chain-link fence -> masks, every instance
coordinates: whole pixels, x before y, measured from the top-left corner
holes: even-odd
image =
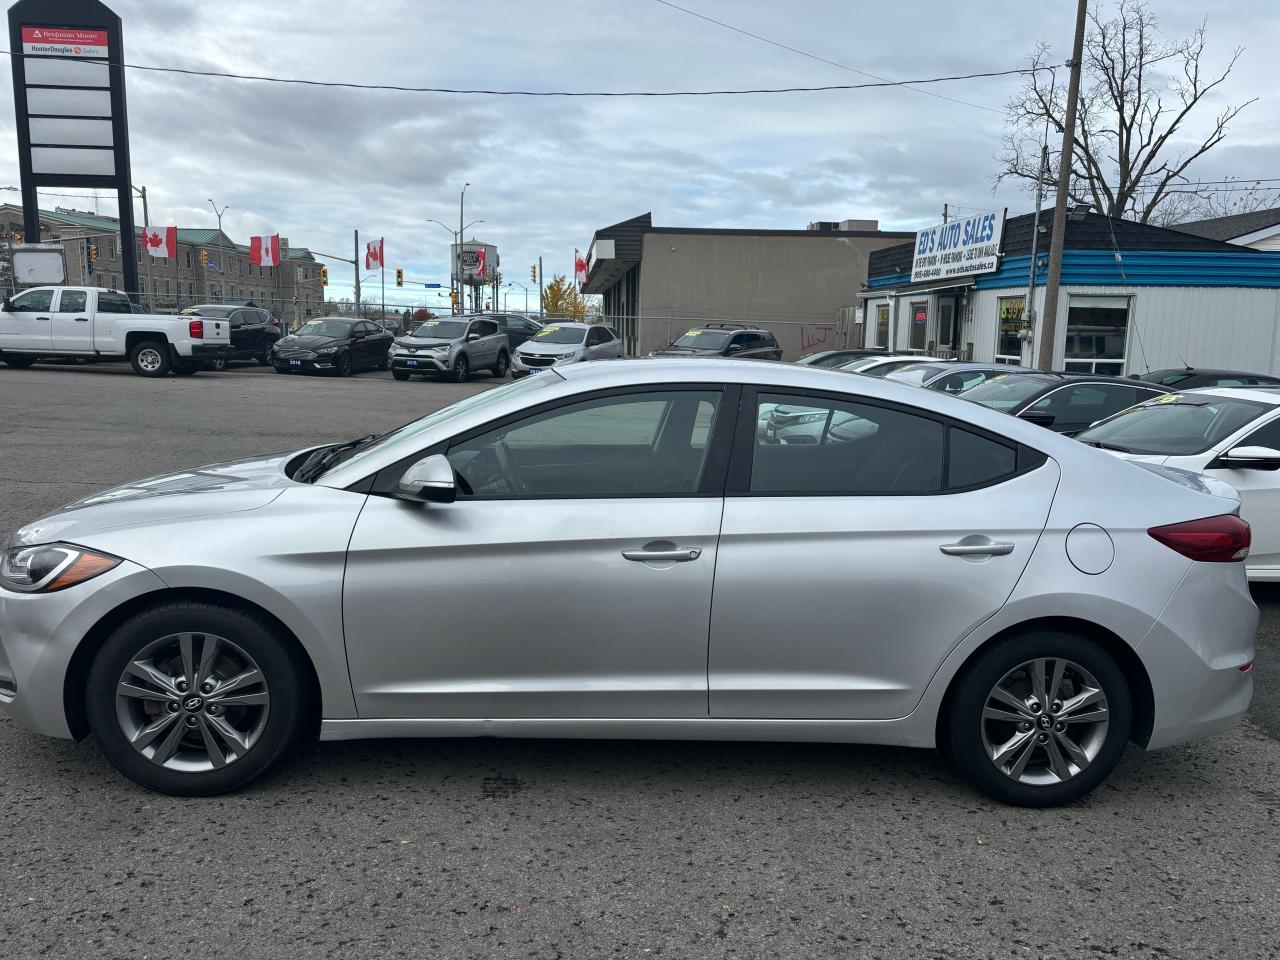
[[[828,319],[813,318],[793,319],[779,318],[748,320],[733,317],[683,316],[598,316],[598,320],[608,325],[623,340],[627,355],[642,356],[667,346],[690,330],[723,324],[730,333],[736,328],[749,330],[758,329],[771,333],[783,350],[783,359],[792,360],[812,351],[841,348],[854,344],[856,329],[851,308]]]

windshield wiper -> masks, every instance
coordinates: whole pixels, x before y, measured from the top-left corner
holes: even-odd
[[[342,457],[377,439],[380,435],[370,435],[347,442],[330,445],[312,452],[295,472],[293,479],[298,482],[305,483],[312,482],[338,461]]]
[[[1123,446],[1102,441],[1093,440],[1081,441],[1088,445],[1101,449],[1111,451],[1127,453],[1132,453],[1131,449]]]

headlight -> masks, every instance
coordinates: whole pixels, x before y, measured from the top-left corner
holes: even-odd
[[[581,353],[577,351],[565,354],[557,358],[554,362],[557,363],[566,363],[581,360]]]
[[[432,346],[427,349],[438,352],[444,352],[449,350],[451,345],[446,343]]]
[[[53,592],[76,585],[111,570],[122,562],[119,558],[99,553],[69,544],[56,543],[5,549],[0,567],[0,582],[5,588],[24,593]]]
[[[330,346],[318,349],[314,352],[318,354],[333,354],[339,352],[342,348],[339,346]]]

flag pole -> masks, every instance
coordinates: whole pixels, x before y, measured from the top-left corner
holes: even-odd
[[[381,300],[380,325],[385,331],[385,238],[381,236],[379,246],[379,253],[381,281]]]

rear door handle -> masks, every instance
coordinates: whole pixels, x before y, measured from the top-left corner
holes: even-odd
[[[1012,553],[1015,547],[1014,543],[1002,542],[995,542],[984,536],[971,536],[954,543],[941,545],[939,548],[942,553],[949,556],[1003,556]]]
[[[695,560],[700,557],[702,550],[698,548],[671,548],[669,549],[639,549],[622,551],[622,556],[629,561],[646,562],[686,562]]]

